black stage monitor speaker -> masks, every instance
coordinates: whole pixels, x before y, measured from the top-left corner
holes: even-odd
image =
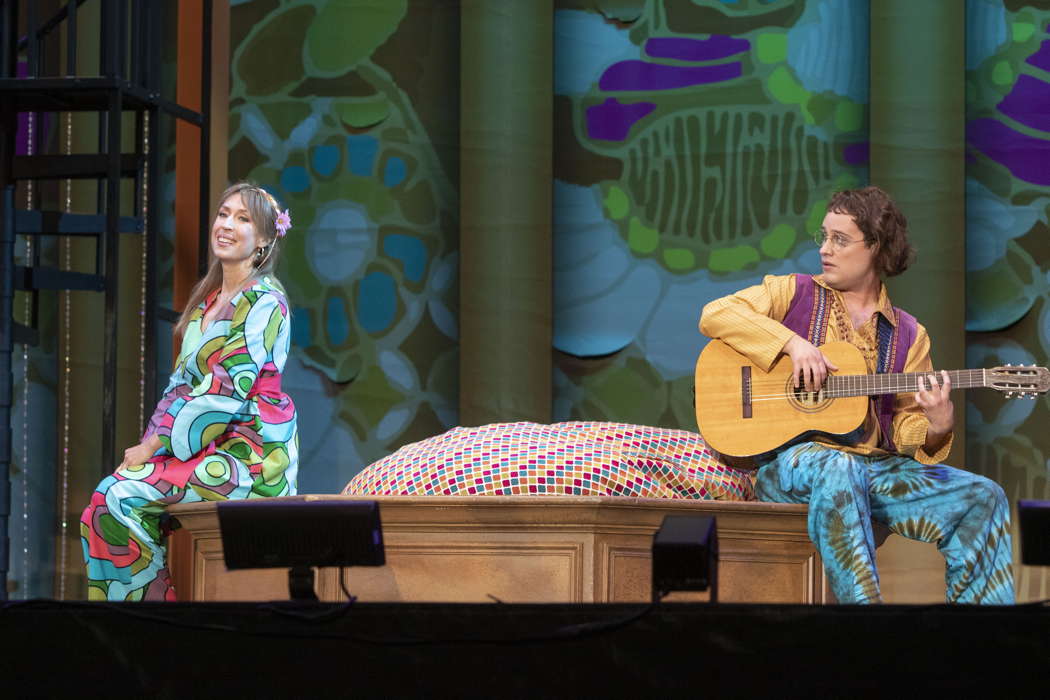
[[[1021,543],[1021,557],[1023,565],[1050,566],[1050,501],[1026,500],[1019,500],[1017,504]]]
[[[289,567],[290,588],[293,599],[316,599],[313,587],[313,567],[380,566],[386,564],[378,503],[374,501],[336,500],[310,500],[294,498],[236,500],[219,502],[217,506],[225,562],[228,569],[275,568]]]
[[[668,593],[675,591],[704,591],[710,589],[710,602],[717,602],[717,578],[718,544],[715,518],[710,516],[687,516],[671,515],[665,517],[659,530],[655,533],[652,548],[652,584],[653,600],[658,600]]]

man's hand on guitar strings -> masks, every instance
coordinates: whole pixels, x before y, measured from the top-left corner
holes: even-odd
[[[947,372],[942,370],[940,383],[936,373],[918,376],[917,381],[918,390],[915,395],[915,400],[924,412],[929,422],[928,435],[937,436],[943,436],[952,431],[954,424],[954,408],[950,396],[951,385],[950,378]]]
[[[795,334],[785,345],[782,351],[789,356],[792,362],[794,383],[796,390],[800,385],[800,374],[807,392],[814,392],[821,388],[829,372],[839,370],[815,345]]]

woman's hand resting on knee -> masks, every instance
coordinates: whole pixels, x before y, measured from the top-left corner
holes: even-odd
[[[160,440],[154,433],[140,443],[125,450],[123,460],[117,469],[146,463],[162,445]]]

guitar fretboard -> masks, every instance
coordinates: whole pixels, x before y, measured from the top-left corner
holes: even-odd
[[[929,377],[931,373],[891,373],[889,374],[854,375],[833,375],[828,377],[824,390],[824,395],[831,398],[867,395],[877,395],[913,392],[918,391],[918,378],[923,376],[925,387],[929,388]],[[953,389],[964,389],[988,386],[984,368],[947,371]],[[942,377],[939,371],[934,373],[940,384]]]

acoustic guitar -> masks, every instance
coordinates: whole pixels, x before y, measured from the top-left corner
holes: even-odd
[[[709,447],[723,455],[734,457],[751,457],[768,453],[784,445],[819,434],[847,444],[855,438],[867,415],[869,396],[916,392],[918,376],[928,377],[929,373],[901,373],[869,374],[861,352],[848,342],[831,342],[819,348],[839,370],[829,375],[820,391],[810,392],[793,386],[791,359],[783,355],[767,373],[721,341],[712,339],[699,356],[695,370],[696,414],[699,430]],[[1050,371],[1043,367],[1007,365],[988,369],[955,370],[948,372],[953,389],[988,387],[1012,396],[1034,398],[1050,389]]]

